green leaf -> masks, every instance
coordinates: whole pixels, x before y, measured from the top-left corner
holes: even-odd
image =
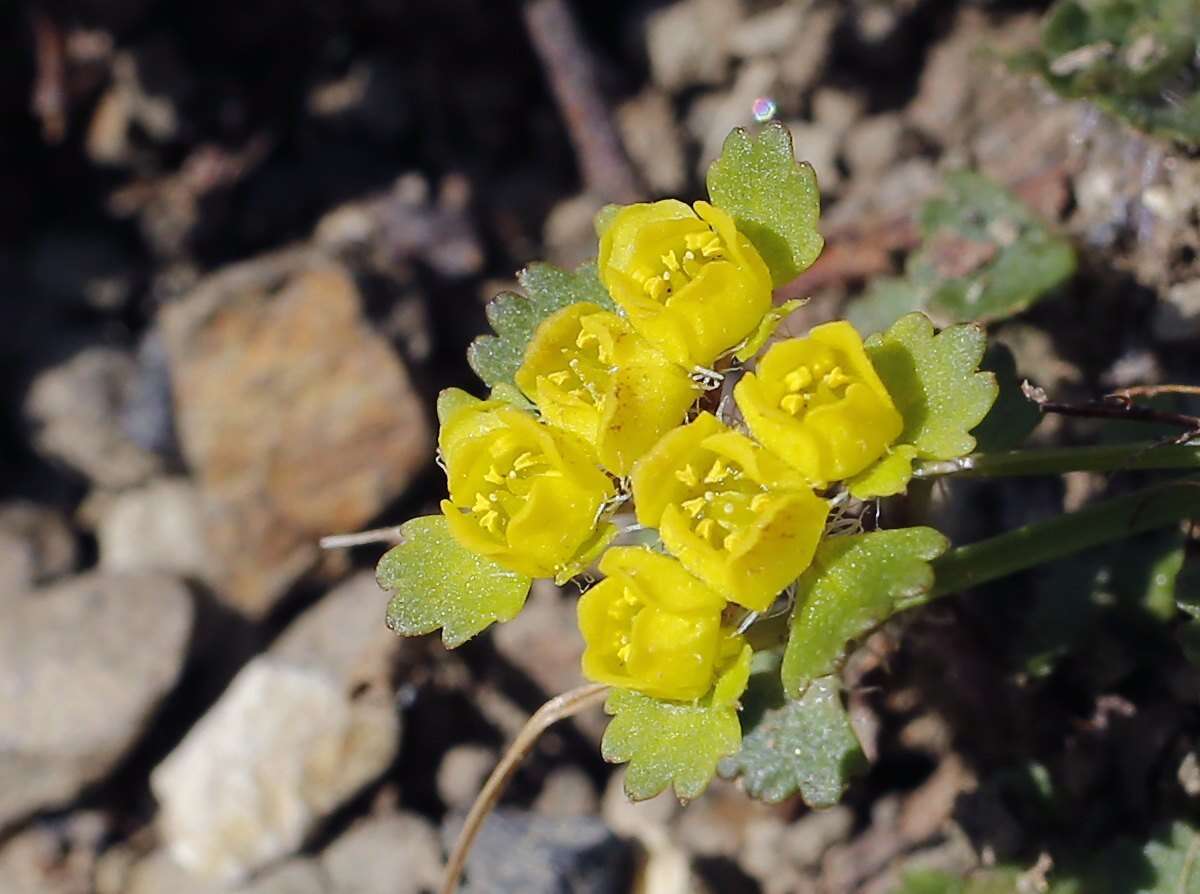
[[[573,272],[543,262],[530,265],[518,274],[518,280],[526,295],[505,291],[488,303],[486,310],[488,320],[497,335],[483,335],[476,338],[468,348],[467,359],[472,369],[490,387],[511,382],[523,359],[526,347],[538,325],[549,315],[571,304],[589,301],[614,312],[615,306],[599,278],[594,263],[586,263]]]
[[[980,366],[980,370],[995,373],[999,396],[984,420],[973,432],[977,450],[981,452],[1010,450],[1021,446],[1041,420],[1041,413],[1036,404],[1023,394],[1013,354],[1006,345],[996,342],[989,345]]]
[[[884,458],[849,480],[848,489],[851,495],[857,499],[863,500],[900,494],[905,491],[913,473],[912,465],[918,451],[913,445],[901,444],[893,448]]]
[[[821,545],[810,568],[797,582],[795,607],[782,667],[783,688],[790,698],[798,698],[815,679],[833,673],[844,656],[848,643],[866,634],[896,612],[917,604],[933,585],[934,575],[928,563],[945,551],[948,541],[933,528],[918,527],[827,538]]]
[[[1049,888],[1039,888],[1028,882],[1022,885],[1023,871],[1014,867],[998,867],[976,871],[965,879],[940,870],[918,870],[905,874],[900,888],[894,894],[1023,894],[1036,890],[1051,894],[1083,894],[1084,890],[1076,880],[1049,880]]]
[[[741,741],[737,712],[733,706],[699,702],[694,704],[663,701],[632,691],[617,689],[606,700],[605,711],[614,716],[603,737],[601,750],[605,760],[614,763],[629,762],[625,783],[626,794],[634,800],[650,799],[672,785],[679,800],[691,800],[703,793],[714,775],[720,759],[737,751]]]
[[[927,202],[920,213],[922,244],[908,257],[903,278],[879,278],[847,308],[847,318],[863,333],[879,332],[908,312],[925,311],[941,324],[1004,319],[1024,310],[1051,292],[1075,271],[1075,254],[1070,242],[1052,233],[1018,198],[982,176],[968,171],[948,175],[942,195]]]
[[[457,647],[495,622],[511,620],[522,609],[531,584],[531,579],[510,571],[462,546],[451,536],[444,516],[421,516],[401,526],[402,543],[388,551],[379,562],[376,573],[380,587],[393,593],[387,609],[387,625],[401,635],[422,635],[441,628],[443,641],[448,648]]]
[[[850,302],[846,310],[846,318],[860,334],[868,335],[883,331],[901,317],[908,313],[924,310],[931,296],[930,290],[924,285],[915,283],[906,278],[890,277],[879,277],[873,280],[864,294]]]
[[[1088,882],[1086,889],[1090,894],[1200,894],[1200,833],[1189,823],[1177,821],[1161,829],[1145,843],[1125,840],[1107,849],[1099,860],[1094,861],[1084,874]]]
[[[897,442],[915,445],[923,458],[952,459],[974,450],[976,440],[967,433],[985,418],[997,398],[998,387],[994,373],[976,371],[986,347],[986,336],[981,328],[970,323],[950,327],[935,336],[932,324],[923,314],[915,313],[901,318],[884,333],[872,336],[866,343],[866,350],[904,420],[904,429]]]
[[[929,303],[930,313],[947,322],[986,321],[1003,319],[1025,310],[1075,273],[1075,254],[1070,242],[1050,232],[1020,200],[980,174],[963,171],[946,176],[947,194],[928,202],[921,211],[921,224],[925,237],[923,247],[908,260],[909,277],[916,281],[938,281]],[[978,266],[959,275],[955,267],[974,251],[981,260]]]
[[[735,350],[734,355],[737,360],[744,362],[752,358],[774,333],[782,322],[794,311],[808,303],[808,299],[793,299],[785,302],[781,305],[774,307],[764,315],[754,333],[750,335],[742,345]]]
[[[1060,0],[1045,19],[1040,47],[1013,60],[1018,67],[1037,71],[1056,92],[1067,97],[1085,99],[1147,133],[1200,146],[1200,88],[1194,77],[1194,60],[1200,48],[1200,9],[1193,0]]]
[[[713,203],[730,214],[741,232],[750,240],[766,263],[776,286],[789,282],[811,265],[823,249],[823,239],[817,230],[820,195],[812,165],[795,161],[790,131],[781,122],[771,122],[756,137],[738,127],[726,139],[720,156],[710,166],[707,175],[707,188]]]
[[[742,777],[744,788],[752,797],[775,804],[799,792],[808,805],[815,808],[831,806],[840,800],[851,778],[865,769],[866,761],[841,702],[836,679],[828,677],[814,681],[801,700],[785,701],[779,677],[780,655],[776,653],[757,653],[749,687],[743,699],[742,723],[744,736],[741,750],[720,762],[718,770],[724,778]]]

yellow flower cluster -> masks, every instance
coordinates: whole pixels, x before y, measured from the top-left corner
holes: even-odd
[[[598,559],[604,579],[584,594],[577,609],[586,647],[582,669],[589,678],[664,699],[688,701],[704,697],[745,648],[736,626],[747,611],[762,612],[812,563],[831,505],[819,492],[863,472],[889,453],[904,423],[851,325],[840,321],[816,327],[805,337],[775,342],[732,392],[748,433],[697,407],[705,394],[696,382],[718,376],[711,368],[760,332],[772,307],[772,277],[759,253],[726,212],[705,202],[663,201],[617,208],[600,227],[599,275],[620,313],[584,301],[567,306],[540,322],[514,380],[537,413],[506,400],[456,400],[442,420],[439,446],[449,479],[449,498],[441,504],[452,533],[461,544],[515,572],[566,580]],[[639,527],[656,528],[663,552],[643,546],[606,548],[616,532],[612,515],[630,497]]]

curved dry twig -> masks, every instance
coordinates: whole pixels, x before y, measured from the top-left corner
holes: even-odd
[[[452,894],[456,891],[471,847],[485,819],[495,806],[516,769],[545,730],[558,721],[572,717],[601,700],[610,688],[604,684],[587,684],[554,697],[539,708],[526,723],[500,760],[471,807],[448,861],[440,894]]]

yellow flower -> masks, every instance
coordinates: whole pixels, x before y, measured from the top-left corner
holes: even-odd
[[[838,321],[814,327],[807,337],[786,340],[773,345],[757,363],[756,373],[746,374],[734,390],[736,401],[754,437],[819,487],[858,474],[882,456],[903,430],[903,420],[865,352],[861,338],[848,322]]]
[[[600,569],[607,577],[583,595],[578,604],[579,623],[586,646],[582,660],[583,674],[591,680],[637,691],[656,698],[684,701],[700,698],[709,692],[718,676],[739,657],[745,640],[720,622],[727,601],[687,572],[676,560],[642,547],[611,548],[601,560]]]
[[[625,320],[590,303],[576,303],[556,312],[540,324],[526,351],[524,361],[514,378],[519,387],[538,407],[545,420],[576,435],[594,447],[602,464],[616,475],[627,475],[635,460],[645,453],[667,430],[681,423],[698,393],[688,374],[633,331]]]
[[[583,444],[501,401],[477,401],[451,388],[450,400],[439,400],[439,409],[447,407],[439,435],[439,446],[447,472],[450,498],[440,504],[455,538],[467,548],[523,575],[564,579],[586,567],[614,534],[611,524],[597,524],[603,504],[616,494],[612,483]]]
[[[633,468],[632,487],[639,523],[658,528],[664,544],[688,570],[730,600],[758,612],[767,608],[778,593],[808,568],[824,528],[829,505],[814,494],[802,475],[743,435],[725,428],[712,414],[703,413],[693,422],[670,432]]]
[[[634,204],[620,209],[606,223],[600,239],[599,276],[616,302],[624,309],[636,330],[682,366],[710,366],[717,357],[739,344],[756,329],[763,315],[771,308],[772,281],[767,267],[751,243],[737,230],[729,214],[701,200],[693,208],[677,200],[664,200],[649,204]]]

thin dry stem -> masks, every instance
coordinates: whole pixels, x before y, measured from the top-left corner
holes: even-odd
[[[1161,394],[1180,394],[1200,396],[1200,385],[1162,384],[1160,385],[1144,385],[1127,387],[1110,392],[1109,397],[1123,399],[1132,399],[1138,397],[1152,397]]]
[[[469,851],[483,823],[498,801],[516,769],[532,749],[539,737],[554,723],[574,716],[602,699],[609,687],[603,684],[589,684],[559,695],[549,700],[531,716],[500,760],[473,804],[449,858],[440,894],[453,894],[457,890]]]
[[[388,543],[394,545],[404,542],[399,526],[392,527],[379,528],[356,533],[331,535],[323,537],[319,540],[319,544],[322,549],[339,549],[374,543]]]

